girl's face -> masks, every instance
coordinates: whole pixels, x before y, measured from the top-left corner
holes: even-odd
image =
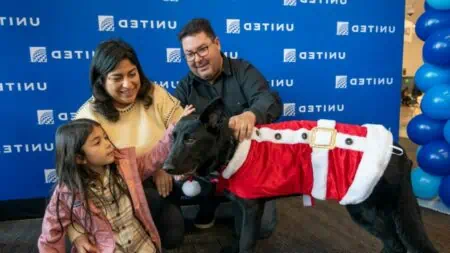
[[[136,66],[131,63],[129,59],[124,59],[118,64],[114,70],[107,74],[105,82],[105,88],[108,94],[112,97],[114,101],[114,105],[118,108],[122,108],[134,102],[135,102],[137,96],[141,85],[139,73]]]
[[[84,156],[77,159],[77,163],[86,165],[90,168],[100,173],[105,167],[105,166],[114,162],[114,147],[109,139],[107,135],[101,127],[95,126],[93,130],[82,147],[83,153],[84,151]]]

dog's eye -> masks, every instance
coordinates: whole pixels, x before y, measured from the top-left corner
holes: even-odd
[[[191,137],[189,137],[185,139],[184,142],[186,144],[191,145],[189,144],[194,144],[196,141],[197,140]]]

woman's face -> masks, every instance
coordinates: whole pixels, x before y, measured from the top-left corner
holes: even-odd
[[[122,108],[135,102],[137,95],[141,85],[139,73],[136,66],[127,59],[123,59],[116,67],[116,68],[107,74],[105,82],[105,88],[107,92],[114,100],[114,105],[118,108]]]

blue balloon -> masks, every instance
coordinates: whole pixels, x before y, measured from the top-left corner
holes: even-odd
[[[426,0],[426,1],[429,5],[430,6],[435,9],[444,10],[450,9],[450,0]]]
[[[417,147],[416,152],[416,159],[418,155],[418,154],[422,148],[421,144],[420,146]]]
[[[419,17],[417,21],[415,30],[417,35],[422,41],[426,41],[429,36],[435,32],[442,29],[450,28],[450,11],[444,11],[430,10],[425,12]]]
[[[424,5],[424,9],[425,11],[430,10],[436,10],[433,8],[425,1]]]
[[[425,92],[433,86],[441,84],[450,84],[450,68],[441,68],[441,67],[425,63],[415,72],[415,86],[423,92]]]
[[[417,161],[420,167],[426,172],[433,175],[438,176],[445,176],[450,175],[450,145],[446,141],[442,140],[437,140],[424,145],[418,154]]]
[[[444,137],[447,142],[450,143],[450,120],[448,121],[447,121],[444,127],[443,133],[444,131]]]
[[[443,178],[439,189],[439,196],[444,204],[450,208],[450,176],[448,176]]]
[[[432,199],[438,196],[439,190],[440,184],[441,186],[442,177],[438,176],[431,175],[422,170],[420,167],[419,167],[411,171],[411,179],[413,191],[416,197],[427,200]]]
[[[439,140],[444,138],[443,134],[443,130],[445,125],[445,121],[434,120],[430,118],[423,114],[419,114],[414,117],[407,125],[407,134],[410,140],[419,145],[423,145],[435,140]]]
[[[423,58],[425,62],[441,66],[450,66],[450,29],[442,29],[430,35],[424,44],[423,49]]]
[[[440,120],[446,120],[450,119],[450,85],[436,85],[428,90],[423,97],[421,104],[421,108],[424,114],[429,117],[433,119]]]

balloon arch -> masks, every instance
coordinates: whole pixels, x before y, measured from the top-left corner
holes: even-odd
[[[414,117],[407,126],[407,132],[410,139],[419,146],[417,150],[417,160],[419,167],[413,170],[411,176],[414,193],[419,199],[421,205],[446,213],[450,215],[450,0],[425,0],[425,11],[418,19],[416,25],[416,34],[424,42],[423,51],[423,59],[424,63],[417,71],[415,75],[416,86],[425,94],[420,105],[422,113]]]

